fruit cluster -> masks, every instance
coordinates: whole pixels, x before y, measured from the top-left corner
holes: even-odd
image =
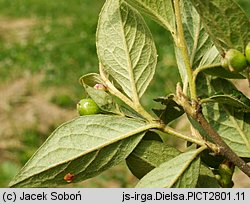
[[[249,42],[246,47],[245,50],[245,55],[239,51],[235,49],[229,49],[226,53],[224,58],[222,58],[221,63],[222,67],[229,70],[229,71],[237,73],[242,71],[247,68],[247,67],[250,63],[250,42]]]

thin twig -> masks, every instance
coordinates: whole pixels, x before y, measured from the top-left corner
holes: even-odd
[[[169,126],[165,126],[162,131],[166,133],[170,133],[169,134],[185,140],[199,145],[202,146],[206,145],[206,143],[202,140],[201,140],[191,137],[185,135],[176,131],[170,127]]]
[[[183,108],[188,115],[198,122],[207,134],[211,137],[213,141],[219,148],[219,152],[215,152],[224,156],[235,165],[242,171],[247,175],[250,177],[250,166],[239,157],[222,139],[218,133],[214,130],[205,118],[199,108],[195,109],[194,110],[194,106],[191,106],[185,95],[183,95],[183,93],[180,87],[177,87],[177,100],[178,102]],[[199,107],[199,105],[197,102],[197,107]]]
[[[221,63],[214,63],[216,64],[211,64],[202,66],[197,68],[198,69],[195,69],[193,73],[193,76],[194,84],[199,73],[205,70],[210,69],[217,67],[220,67],[221,65]]]
[[[219,153],[224,156],[228,159],[235,165],[239,167],[244,173],[250,177],[250,166],[245,163],[226,143],[222,140],[220,136],[211,126],[204,117],[202,113],[199,113],[193,118],[197,120],[202,127],[210,136],[217,145],[220,146],[220,151]]]

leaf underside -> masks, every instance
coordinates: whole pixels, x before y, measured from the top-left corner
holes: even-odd
[[[10,184],[11,187],[52,187],[68,183],[64,180],[64,176],[69,173],[74,174],[74,178],[72,182],[79,182],[97,175],[122,161],[128,156],[141,140],[147,128],[147,126],[144,122],[119,116],[99,115],[92,115],[77,118],[57,128],[33,156],[13,180]]]
[[[198,179],[199,174],[200,162],[200,158],[196,156],[197,152],[197,150],[192,150],[187,152],[183,153],[176,157],[162,164],[151,171],[142,178],[138,183],[136,187],[139,188],[160,188],[164,187],[168,188],[173,187],[186,188],[190,188],[195,187]]]
[[[231,48],[235,48],[244,53],[244,49],[250,38],[250,22],[244,12],[235,1],[231,0],[215,0],[211,1],[197,0],[193,0],[191,1],[200,15],[203,22],[207,31],[213,40],[213,41],[218,49],[222,54],[227,50]]]
[[[204,28],[199,15],[193,6],[190,1],[181,1],[181,5],[182,17],[184,33],[187,44],[188,52],[192,69],[196,69],[197,67],[202,66],[209,64],[215,63],[219,58],[219,53],[213,45],[213,42]],[[184,83],[187,77],[186,69],[181,52],[180,48],[175,45],[175,52],[178,66],[179,70],[183,83]]]
[[[131,171],[136,177],[140,179],[149,172],[153,169],[157,167],[161,164],[179,155],[180,153],[178,150],[163,143],[158,141],[152,140],[142,140],[129,156],[126,160],[128,166]]]
[[[229,81],[225,79],[219,78],[213,78],[212,80],[207,77],[205,78],[198,79],[199,96],[205,99],[202,105],[202,111],[209,123],[218,133],[223,139],[239,156],[244,157],[250,157],[250,129],[249,116],[250,100],[243,94]],[[199,123],[189,118],[190,121],[195,128],[199,131],[202,136],[211,141],[213,141],[208,134],[204,130]]]
[[[207,167],[203,165],[201,165],[200,168],[200,173],[196,187],[197,188],[220,188],[220,186],[218,182],[215,178],[213,172]]]
[[[250,157],[250,113],[238,112],[235,108],[231,106],[221,105],[217,103],[210,103],[203,106],[203,113],[208,121],[211,125],[218,133],[229,146],[235,152],[241,157]]]
[[[159,24],[164,27],[171,32],[173,33],[171,34],[175,33],[175,17],[172,2],[172,0],[156,0],[152,1],[146,0],[126,0],[126,2],[130,3],[130,4],[141,12],[144,13],[149,16],[155,21]]]
[[[122,88],[123,90],[133,101],[137,101],[143,94],[152,79],[155,72],[157,57],[156,48],[151,33],[139,12],[134,9],[126,3],[118,0],[107,0],[100,14],[97,32],[97,51],[99,59],[103,66],[106,73],[111,75]]]

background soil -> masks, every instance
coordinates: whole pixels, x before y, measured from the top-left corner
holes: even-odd
[[[99,12],[104,0],[76,0],[71,2],[64,0],[45,0],[41,1],[31,0],[0,0],[0,176],[0,187],[6,187],[12,178],[57,126],[77,116],[75,108],[76,104],[85,94],[78,81],[81,75],[91,72],[97,72],[98,63],[95,46],[95,30]],[[149,21],[149,25],[153,33],[159,56],[156,78],[152,82],[150,88],[143,99],[144,105],[149,108],[156,105],[151,99],[161,95],[165,95],[173,91],[176,83],[180,79],[176,67],[172,44],[168,42],[170,38],[168,33],[154,23]],[[124,163],[105,172],[97,177],[78,184],[74,184],[73,187],[132,187],[136,184],[137,180],[128,170]],[[235,187],[250,187],[250,179],[238,171],[234,177]],[[175,127],[182,131],[188,131],[187,121],[181,118],[179,122],[175,123]],[[246,81],[241,80],[237,86],[250,97]],[[249,0],[241,0],[240,2],[244,9],[248,9],[246,14],[250,15]],[[172,143],[179,143],[175,139]]]

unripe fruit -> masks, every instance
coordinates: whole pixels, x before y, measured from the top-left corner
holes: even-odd
[[[246,47],[245,50],[245,55],[249,65],[250,63],[250,42],[249,42]]]
[[[218,180],[221,186],[225,188],[229,188],[233,187],[234,183],[233,184],[232,178],[234,171],[235,167],[234,166],[231,162],[227,161],[224,161],[219,167],[218,172],[220,176],[220,179],[218,176]]]
[[[97,105],[92,99],[88,98],[89,99],[84,99],[80,100],[78,104],[77,105],[77,110],[79,114],[79,115],[83,116],[81,115],[90,115],[99,113],[100,111],[99,107]]]
[[[231,177],[234,171],[234,168],[230,168],[227,164],[222,164],[224,163],[220,164],[219,168],[219,172],[222,177],[224,176],[227,177]]]
[[[221,180],[221,176],[218,174],[217,174],[213,177],[215,177],[215,179],[219,180],[217,181]]]
[[[231,72],[235,72],[237,73],[243,70],[247,67],[247,61],[245,56],[239,51],[234,49],[229,49],[231,50],[228,50],[225,56],[225,61],[226,59],[229,67],[229,69]]]
[[[221,58],[221,66],[226,69],[230,69],[229,68],[228,60],[224,58]]]

